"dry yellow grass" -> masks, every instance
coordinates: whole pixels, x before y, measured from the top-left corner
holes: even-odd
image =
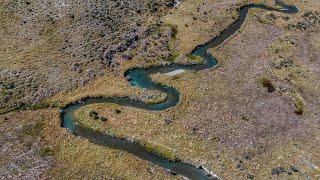
[[[319,134],[316,124],[316,118],[319,113],[315,98],[319,98],[318,81],[315,72],[309,72],[310,66],[304,62],[300,62],[298,58],[293,58],[295,68],[272,69],[272,64],[282,61],[274,51],[279,49],[283,56],[298,57],[303,43],[299,34],[309,34],[316,37],[318,32],[302,32],[298,30],[287,31],[286,26],[297,22],[308,7],[303,3],[295,2],[302,10],[300,14],[290,16],[290,21],[284,21],[282,17],[287,16],[280,13],[274,13],[279,18],[274,22],[269,22],[267,18],[272,13],[259,10],[252,10],[247,21],[240,32],[217,49],[211,51],[219,59],[219,67],[214,69],[195,73],[189,72],[173,77],[158,74],[153,76],[156,81],[176,87],[181,93],[182,97],[181,102],[178,106],[159,113],[107,105],[93,105],[79,111],[85,116],[87,109],[94,109],[105,116],[110,117],[110,121],[106,123],[95,122],[97,127],[121,136],[131,137],[156,144],[160,144],[168,148],[183,160],[196,164],[203,164],[225,179],[239,178],[245,178],[253,175],[257,178],[303,178],[308,176],[316,179],[319,172],[319,150],[317,141]],[[289,75],[293,90],[306,102],[306,110],[302,116],[295,114],[295,102],[290,93],[279,93],[282,81]],[[176,44],[184,54],[191,51],[190,40],[179,39],[190,32],[179,30],[177,37]],[[278,91],[270,95],[259,83],[259,79],[264,76],[272,78]],[[280,166],[285,168],[289,173],[291,166],[295,166],[299,169],[299,173],[273,175],[271,170]],[[298,46],[294,46],[284,39],[293,36],[299,38]],[[179,7],[171,23],[184,21],[178,18],[187,18],[179,13]],[[111,114],[113,108],[122,108],[122,113],[118,115]],[[173,124],[165,125],[165,118],[173,119]],[[252,154],[251,160],[246,160],[243,155],[247,153]],[[318,48],[316,39],[311,43],[316,44],[309,48]],[[308,131],[308,134],[301,134],[300,131]],[[90,124],[90,119],[83,118]],[[195,45],[203,40],[199,39]],[[300,72],[292,77],[290,75]]]
[[[274,13],[278,18],[272,23],[268,18],[269,12],[258,10],[252,10],[247,21],[240,32],[212,52],[219,59],[219,67],[201,72],[189,72],[173,77],[158,74],[151,77],[157,81],[176,87],[181,93],[181,101],[179,105],[162,112],[151,112],[109,104],[97,104],[84,107],[77,112],[79,120],[92,127],[121,136],[134,138],[167,148],[182,160],[195,164],[203,165],[225,179],[245,179],[253,175],[256,179],[298,178],[319,178],[320,155],[319,140],[320,135],[318,121],[319,113],[319,71],[315,59],[319,56],[315,53],[319,50],[319,31],[288,30],[285,26],[301,20],[301,14],[307,11],[318,11],[315,1],[303,2],[291,0],[285,2],[295,4],[302,10],[299,14],[290,16],[288,21],[282,20],[285,15]],[[49,143],[57,144],[59,151],[55,156],[58,166],[47,173],[62,178],[85,177],[90,178],[94,177],[135,178],[139,179],[167,178],[160,168],[120,151],[96,146],[82,139],[75,138],[59,127],[58,110],[53,108],[54,120],[45,132]],[[186,55],[197,45],[205,42],[216,35],[231,23],[236,14],[232,11],[227,12],[231,5],[235,8],[242,4],[235,1],[192,1],[186,0],[162,20],[166,23],[177,26],[178,30],[175,46],[181,55]],[[129,85],[122,75],[127,68],[132,67],[139,61],[135,59],[123,66],[116,74],[100,78],[86,86],[73,91],[62,93],[47,101],[56,102],[62,105],[75,101],[87,96],[136,96],[141,98],[142,91]],[[291,58],[295,67],[276,69],[271,65],[281,62],[280,54],[275,53],[276,48],[285,58]],[[302,98],[306,108],[303,115],[294,114],[295,102],[291,92]],[[271,78],[277,91],[269,94],[258,81],[263,77]],[[299,169],[299,173],[272,175],[272,169],[282,166],[289,171],[292,165]],[[109,118],[107,122],[92,121],[87,114],[92,109]],[[27,120],[41,111],[34,111],[21,116]],[[287,85],[294,91],[282,93],[278,90]],[[296,46],[287,41],[289,37],[294,37],[298,40]],[[115,108],[122,109],[120,114],[113,113]],[[172,124],[166,124],[164,119],[172,119]],[[195,11],[200,4],[200,12]],[[283,81],[289,78],[288,84]],[[308,53],[303,53],[306,48]],[[271,0],[265,2],[271,4]]]
[[[120,97],[129,96],[133,98],[140,99],[148,103],[154,103],[163,101],[166,97],[166,94],[158,91],[149,91],[134,87],[131,86],[124,76],[120,75],[115,75],[111,73],[103,77],[98,78],[94,81],[89,83],[88,85],[77,89],[73,91],[62,92],[47,100],[45,100],[49,103],[53,103],[58,105],[63,106],[69,103],[74,102],[86,97],[105,96],[115,96]],[[153,95],[153,98],[148,98],[149,93]]]
[[[52,153],[49,159],[53,158],[53,162],[50,168],[41,174],[41,177],[45,177],[51,179],[58,179],[99,178],[108,179],[112,178],[131,179],[175,179],[177,178],[166,174],[165,170],[150,163],[139,159],[132,155],[125,152],[96,145],[87,141],[87,140],[78,138],[74,136],[65,129],[60,127],[60,119],[57,109],[46,109],[48,110],[26,111],[19,113],[11,113],[0,116],[0,123],[2,127],[8,128],[4,133],[4,135],[9,136],[9,130],[17,128],[14,123],[18,123],[23,127],[32,124],[40,123],[44,124],[36,130],[40,132],[33,138],[37,139],[41,138],[41,144],[38,144],[38,148],[42,149],[49,146]],[[27,146],[27,142],[18,147],[23,149]],[[0,164],[5,163],[7,159],[1,159]],[[12,148],[13,154],[16,150]],[[40,156],[35,153],[35,157]],[[8,120],[4,120],[5,116]]]
[[[181,55],[185,55],[191,52],[197,45],[205,43],[213,37],[217,35],[230,24],[233,22],[236,17],[236,11],[232,11],[231,9],[238,7],[237,1],[221,1],[217,0],[211,1],[195,0],[186,0],[179,6],[163,18],[163,21],[168,24],[176,26],[178,31],[175,46]],[[199,8],[199,11],[196,10]]]

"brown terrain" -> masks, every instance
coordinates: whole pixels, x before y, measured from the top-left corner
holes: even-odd
[[[110,104],[94,104],[80,109],[76,114],[80,122],[95,129],[122,137],[137,139],[165,151],[167,156],[173,156],[196,165],[203,165],[223,179],[320,179],[320,173],[320,34],[320,11],[317,0],[302,1],[288,0],[284,3],[297,5],[299,13],[291,15],[257,9],[251,10],[241,30],[217,48],[210,50],[220,64],[215,68],[199,72],[188,71],[174,76],[156,74],[152,76],[154,80],[177,88],[181,94],[181,101],[178,106],[159,112],[152,112]],[[178,63],[191,61],[186,56],[198,45],[206,42],[217,35],[237,18],[236,10],[241,6],[253,2],[259,2],[274,6],[273,1],[195,0],[185,0],[174,9],[165,1],[148,6],[149,1],[144,3],[132,1],[128,4],[112,1],[111,5],[121,4],[117,12],[122,16],[114,28],[99,29],[92,19],[82,20],[72,23],[73,16],[54,23],[54,36],[46,38],[42,35],[27,34],[36,32],[29,29],[47,29],[42,21],[23,28],[20,23],[25,24],[19,15],[31,10],[22,8],[21,1],[8,0],[1,3],[0,15],[4,17],[0,20],[1,28],[0,63],[1,91],[3,112],[20,105],[40,103],[52,108],[37,110],[23,110],[7,113],[0,116],[0,174],[0,179],[27,178],[72,179],[86,178],[92,179],[180,179],[162,168],[122,151],[95,145],[82,138],[77,138],[65,129],[60,128],[59,107],[87,96],[127,96],[152,102],[159,102],[165,98],[165,94],[131,87],[123,76],[124,71],[131,67],[157,65],[174,61]],[[88,115],[91,109],[108,118],[107,122],[95,121]],[[81,9],[91,7],[80,3],[74,11],[75,17],[87,17],[83,12],[95,14]],[[110,31],[106,37],[94,38],[86,40],[88,34],[106,32]],[[132,17],[125,12],[137,11],[135,7],[146,7],[144,13],[139,13]],[[84,41],[89,41],[98,48],[89,49],[79,43]],[[136,37],[132,31],[137,32],[139,38],[128,44],[127,34]],[[103,53],[111,53],[113,58],[101,58]],[[148,28],[152,29],[151,35],[144,35]],[[97,2],[94,6],[98,8],[105,7]],[[116,12],[100,9],[107,14]],[[131,22],[142,24],[130,27]],[[55,12],[57,18],[64,12]],[[123,46],[128,49],[124,51],[119,50]],[[41,93],[51,88],[50,93]],[[133,7],[128,10],[120,7]],[[105,3],[107,10],[110,4]],[[157,6],[157,11],[151,8]],[[58,49],[66,46],[65,50]],[[91,53],[95,57],[89,58]]]

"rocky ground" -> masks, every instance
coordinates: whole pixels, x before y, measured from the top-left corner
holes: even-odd
[[[316,5],[318,0],[304,1],[289,0],[285,3],[297,5],[301,11],[297,14],[290,15],[253,9],[240,32],[211,52],[220,60],[217,68],[200,72],[186,72],[173,76],[156,74],[152,77],[157,81],[174,86],[181,92],[182,100],[178,106],[162,112],[152,112],[112,105],[99,104],[87,106],[77,112],[78,119],[88,125],[115,135],[137,139],[163,149],[183,160],[198,165],[203,165],[225,179],[319,179],[320,169],[319,119],[320,120],[319,47],[320,11]],[[1,115],[1,153],[7,157],[1,159],[1,178],[5,179],[10,177],[56,178],[60,179],[71,178],[147,179],[162,179],[179,178],[156,166],[138,159],[127,153],[94,145],[81,138],[76,138],[59,126],[58,108]],[[139,41],[132,44],[125,40],[110,44],[104,58],[85,64],[72,64],[87,60],[90,54],[84,58],[72,58],[62,66],[76,78],[86,74],[86,68],[104,67],[113,66],[114,71],[106,71],[103,76],[87,83],[86,86],[57,94],[45,102],[63,105],[86,96],[107,95],[130,96],[151,101],[158,101],[164,98],[164,94],[132,88],[122,75],[125,70],[138,64],[145,65],[164,63],[159,57],[177,57],[176,62],[185,62],[185,56],[196,46],[215,36],[236,18],[235,10],[241,5],[252,1],[186,0],[157,20],[155,31],[149,36],[138,30]],[[22,41],[23,47],[15,48],[15,44],[8,45],[9,41],[0,45],[4,53],[0,55],[5,61],[0,61],[0,67],[32,69],[34,63],[23,61],[38,54],[48,54],[47,46],[39,46],[35,49]],[[105,122],[93,120],[89,115],[92,110],[107,118]],[[2,84],[2,92],[11,92],[10,87],[16,87],[8,81]],[[44,61],[40,55],[37,62],[52,65],[53,56]],[[17,54],[15,64],[10,61],[9,51]],[[135,39],[135,33],[129,28],[125,32]],[[51,80],[65,85],[65,81],[53,78]],[[4,1],[1,5],[10,5],[13,1]],[[274,6],[273,1],[260,1]],[[114,38],[126,37],[113,33]],[[53,72],[44,69],[36,73]],[[74,52],[67,45],[66,52]],[[72,38],[73,45],[81,46]],[[78,52],[89,52],[81,47]],[[166,4],[159,5],[166,10]],[[24,161],[26,155],[31,161]],[[1,30],[2,35],[9,31]],[[0,10],[0,15],[7,11]],[[2,19],[0,23],[8,23]],[[129,48],[122,52],[121,48]]]
[[[0,179],[38,179],[42,177],[44,173],[50,169],[53,164],[53,159],[52,155],[54,154],[52,147],[48,145],[48,143],[45,139],[42,132],[44,128],[45,124],[44,119],[45,119],[44,114],[39,115],[32,119],[26,117],[21,114],[17,113],[18,114],[2,116],[0,120],[1,122],[1,127],[0,131],[1,135],[0,142],[1,145],[0,150],[1,155],[0,166]]]

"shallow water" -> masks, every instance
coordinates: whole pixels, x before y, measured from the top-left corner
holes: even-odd
[[[258,8],[270,11],[276,11],[290,14],[298,12],[298,9],[294,6],[290,6],[279,2],[280,9],[271,8],[261,4],[252,4],[244,6],[239,10],[239,18],[219,35],[211,40],[207,43],[196,47],[191,54],[203,58],[204,62],[202,64],[190,65],[183,65],[175,64],[146,68],[134,68],[126,71],[124,75],[130,82],[132,86],[135,86],[151,90],[158,90],[167,94],[167,99],[163,102],[156,104],[148,104],[138,100],[134,100],[127,97],[87,97],[78,102],[69,104],[61,110],[61,126],[68,129],[78,136],[89,139],[93,143],[100,145],[123,150],[128,152],[140,158],[151,162],[188,178],[193,179],[218,179],[215,176],[202,168],[197,168],[196,166],[182,162],[171,161],[154,153],[148,151],[138,144],[125,139],[122,139],[105,134],[82,126],[77,123],[73,113],[83,106],[98,103],[114,103],[123,106],[133,107],[146,110],[161,111],[176,106],[180,100],[180,93],[175,88],[153,82],[150,78],[150,75],[156,73],[168,73],[179,70],[188,70],[199,71],[212,68],[217,64],[217,60],[207,51],[211,48],[214,48],[222,44],[225,40],[229,38],[239,30],[244,22],[250,8]]]

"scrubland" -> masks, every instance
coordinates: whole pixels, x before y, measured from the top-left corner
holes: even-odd
[[[202,165],[225,179],[318,179],[320,162],[319,126],[320,114],[319,60],[320,44],[320,13],[317,0],[305,1],[289,0],[285,3],[296,5],[301,12],[291,15],[255,9],[250,11],[246,21],[240,31],[217,48],[209,51],[218,59],[219,65],[215,68],[199,72],[190,71],[174,76],[156,74],[152,76],[154,80],[177,88],[181,94],[181,101],[178,106],[159,112],[152,112],[110,104],[97,104],[84,107],[76,113],[78,120],[90,127],[118,136],[135,139],[149,144],[152,149],[159,149],[169,156],[173,156],[196,165]],[[40,177],[73,178],[158,179],[177,178],[161,168],[121,151],[98,146],[74,136],[60,127],[58,108],[44,110],[13,112],[1,116],[1,134],[6,135],[0,140],[4,145],[0,148],[7,158],[1,160],[2,177]],[[253,1],[185,0],[176,8],[159,12],[158,19],[159,24],[152,35],[143,37],[150,40],[155,46],[144,46],[138,41],[137,46],[130,51],[134,56],[128,56],[127,51],[114,53],[113,61],[109,63],[108,58],[83,65],[80,69],[99,67],[93,64],[105,63],[101,77],[95,76],[81,87],[62,89],[43,98],[46,103],[61,106],[88,96],[128,96],[151,101],[160,101],[165,98],[164,94],[131,87],[122,75],[126,69],[137,66],[147,66],[168,63],[165,59],[174,55],[172,62],[186,62],[187,56],[194,47],[216,36],[237,18],[236,10],[242,5]],[[9,30],[1,30],[2,35],[12,39],[1,43],[2,59],[0,66],[3,70],[25,67],[35,73],[54,72],[59,76],[63,76],[61,80],[52,76],[52,84],[58,87],[69,85],[63,77],[81,77],[86,70],[67,70],[72,62],[87,61],[88,57],[74,58],[60,66],[58,62],[64,62],[68,57],[52,55],[57,45],[46,40],[56,41],[60,38],[38,38],[47,44],[24,42],[7,35]],[[30,164],[21,160],[20,151],[32,154],[31,158],[40,163]],[[109,120],[105,122],[92,119],[89,115],[92,109]],[[60,69],[59,73],[45,69],[56,63]],[[5,1],[1,6],[0,14],[3,15],[5,5],[12,1]],[[273,5],[272,1],[254,1]],[[34,67],[40,64],[43,69],[36,71]],[[88,52],[80,47],[79,52],[83,53]],[[86,37],[70,33],[78,38]],[[117,34],[115,29],[114,37],[122,37]],[[75,29],[89,29],[83,26]],[[119,47],[117,43],[110,49]],[[9,22],[2,19],[1,24]],[[121,113],[114,113],[117,108]],[[11,49],[9,45],[18,47]],[[155,21],[149,16],[150,22]],[[150,27],[144,24],[140,27]],[[12,90],[4,89],[6,93]],[[145,47],[152,48],[145,51]],[[65,38],[61,37],[63,43]]]

